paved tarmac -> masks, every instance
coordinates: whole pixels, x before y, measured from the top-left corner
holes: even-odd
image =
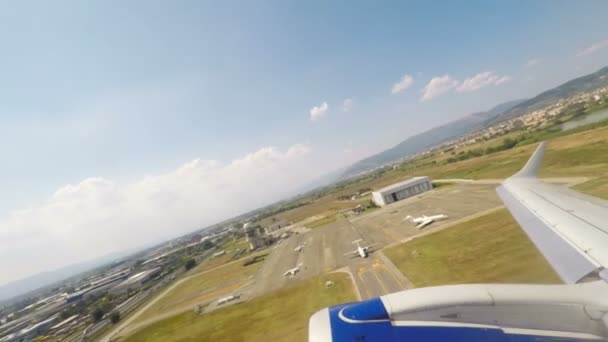
[[[304,234],[295,234],[283,241],[277,246],[271,248],[271,253],[266,258],[264,264],[255,277],[253,293],[259,294],[293,284],[297,282],[347,265],[350,259],[343,254],[354,249],[352,241],[360,238],[345,219],[324,227],[311,230]],[[287,270],[295,267],[302,264],[299,272],[294,276],[283,276]],[[305,245],[298,253],[295,248],[301,245]]]
[[[312,229],[303,234],[295,234],[271,249],[261,269],[256,276],[249,292],[254,296],[276,289],[291,285],[326,272],[346,267],[350,272],[363,299],[374,297],[408,288],[408,280],[381,254],[381,249],[417,235],[440,229],[469,216],[495,208],[502,204],[495,192],[495,185],[487,184],[464,183],[444,187],[404,200],[359,216],[350,217],[324,226]],[[402,219],[409,214],[413,216],[440,214],[448,214],[449,220],[439,221],[422,230],[416,229],[414,225]],[[374,245],[370,256],[364,259],[347,254],[357,248],[351,241],[362,239],[362,245]],[[283,276],[284,272],[302,263],[301,270],[294,276]],[[305,244],[300,252],[293,251],[296,247]]]
[[[400,279],[386,264],[388,260],[379,256],[381,245],[373,246],[371,254],[366,258],[362,258],[352,253],[356,248],[352,241],[363,238],[362,245],[374,243],[361,233],[347,220],[342,220],[324,227],[315,229],[306,234],[294,235],[273,249],[255,278],[253,286],[255,294],[261,294],[268,291],[297,283],[302,280],[344,267],[351,273],[361,295],[362,299],[366,299],[401,290],[406,287]],[[283,272],[302,263],[301,270],[294,276],[284,276]],[[293,251],[296,247],[303,244],[307,242],[300,252]]]
[[[367,214],[351,219],[361,234],[367,236],[371,240],[387,245],[415,236],[426,230],[431,230],[477,213],[502,205],[495,191],[496,185],[468,183],[447,186],[391,204]],[[415,228],[415,224],[404,220],[406,216],[410,215],[415,217],[425,215],[429,216],[438,214],[448,214],[448,219],[435,222],[421,230]]]
[[[370,257],[361,260],[357,263],[350,266],[351,270],[355,276],[355,283],[358,288],[363,300],[380,296],[389,293],[400,291],[406,289],[406,284],[402,283],[398,276],[393,273],[377,255],[370,255]]]

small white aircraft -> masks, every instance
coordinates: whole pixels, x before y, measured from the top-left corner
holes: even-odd
[[[420,229],[434,222],[439,220],[443,220],[448,218],[448,216],[444,214],[437,214],[439,215],[435,215],[429,216],[423,215],[419,217],[413,217],[409,215],[404,218],[404,220],[406,220],[416,224],[417,224],[415,228]]]
[[[354,250],[350,252],[343,254],[346,256],[351,255],[358,256],[364,258],[366,258],[369,254],[370,247],[371,247],[378,244],[375,243],[367,246],[361,246],[360,243],[363,239],[359,239],[352,242],[354,244],[358,247]]]
[[[235,300],[240,299],[240,294],[233,294],[235,295],[230,295],[219,299],[217,303],[218,305],[222,305]]]
[[[295,252],[300,252],[306,245],[306,243],[302,243],[304,244],[299,245],[296,247],[294,249]]]
[[[295,267],[286,271],[283,276],[295,276],[297,272],[299,272],[302,265],[302,262]]]

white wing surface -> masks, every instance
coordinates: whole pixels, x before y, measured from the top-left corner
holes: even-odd
[[[544,154],[545,142],[541,144],[520,172],[504,181],[497,191],[506,206],[523,229],[560,276],[567,283],[576,283],[587,276],[607,276],[603,271],[608,264],[608,201],[584,195],[561,186],[544,183],[536,177]]]

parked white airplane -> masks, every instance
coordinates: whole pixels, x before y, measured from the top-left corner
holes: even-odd
[[[374,244],[366,246],[361,246],[360,243],[363,239],[359,239],[352,242],[354,245],[355,243],[357,247],[358,248],[350,252],[343,254],[347,256],[352,255],[358,256],[364,258],[368,256],[370,248],[371,247],[378,244]]]
[[[406,220],[416,224],[417,224],[415,228],[420,229],[434,222],[439,220],[443,220],[448,218],[448,216],[444,214],[440,214],[436,215],[432,215],[430,216],[423,215],[419,217],[413,217],[409,215],[404,218],[404,220]]]
[[[306,243],[302,243],[304,244],[299,245],[296,247],[294,249],[295,252],[300,252],[306,245]]]
[[[299,272],[302,265],[302,263],[300,263],[295,267],[286,271],[283,276],[294,276]]]
[[[230,295],[219,299],[217,303],[218,305],[222,305],[229,302],[236,300],[240,298],[240,294],[236,294],[234,295]]]

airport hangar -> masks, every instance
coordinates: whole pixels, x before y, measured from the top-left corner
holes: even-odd
[[[432,185],[429,178],[425,176],[421,177],[415,177],[405,181],[393,184],[373,192],[372,193],[372,199],[375,204],[379,206],[384,206],[416,195],[428,191],[432,189]]]

